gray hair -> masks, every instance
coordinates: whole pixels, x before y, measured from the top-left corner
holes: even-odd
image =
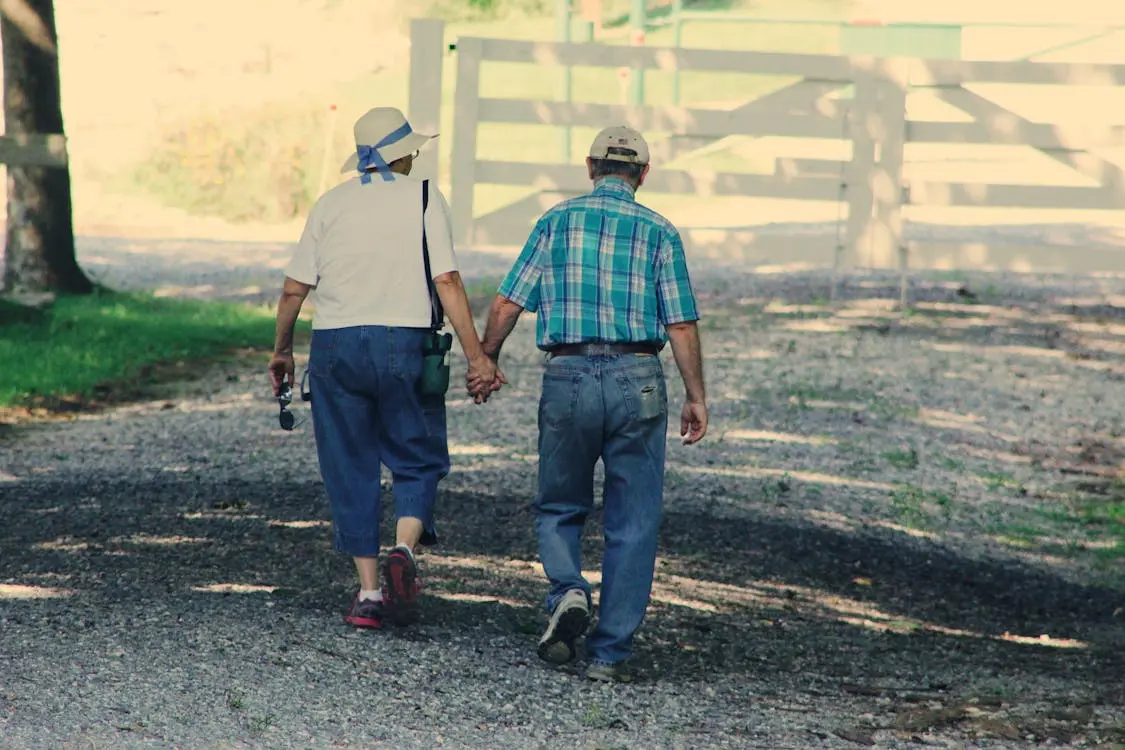
[[[613,176],[622,177],[636,185],[639,181],[646,165],[609,159],[592,159],[592,173],[594,179]],[[632,149],[616,147],[611,147],[607,153],[618,155],[636,157],[638,153]]]

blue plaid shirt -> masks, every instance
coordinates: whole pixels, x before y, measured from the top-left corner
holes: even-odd
[[[512,269],[499,288],[499,294],[527,310],[538,313],[537,346],[545,350],[557,345],[593,342],[651,342],[663,345],[668,339],[663,326],[700,319],[680,237],[673,224],[654,211],[635,202],[634,191],[623,179],[607,178],[600,181],[591,194],[563,201],[540,218]]]

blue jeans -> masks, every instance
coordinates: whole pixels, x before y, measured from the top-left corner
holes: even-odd
[[[396,516],[421,518],[424,526],[423,544],[436,543],[433,514],[438,482],[450,472],[444,396],[419,396],[416,385],[421,373],[424,329],[372,326],[314,330],[310,350],[309,385],[319,466],[331,507],[336,550],[355,557],[376,557],[380,547],[381,464],[392,471]]]
[[[535,506],[540,558],[551,585],[545,604],[549,612],[569,589],[580,589],[590,598],[590,586],[581,574],[580,541],[585,521],[592,507],[595,463],[601,458],[604,465],[604,526],[605,546],[597,628],[587,637],[587,650],[593,663],[614,664],[631,656],[633,635],[644,619],[651,593],[661,513],[668,413],[666,385],[660,360],[652,355],[588,356],[553,357],[545,366],[539,412],[539,489]]]

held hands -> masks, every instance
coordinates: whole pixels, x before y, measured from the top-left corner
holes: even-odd
[[[292,353],[279,353],[275,352],[272,357],[268,365],[268,369],[270,376],[275,396],[279,395],[283,382],[288,382],[291,388],[295,381],[295,368],[294,359]]]
[[[705,403],[687,401],[684,406],[682,412],[680,433],[683,439],[683,445],[689,445],[699,442],[706,434],[708,422],[708,411]]]
[[[478,404],[486,402],[492,393],[499,390],[507,381],[502,371],[498,368],[495,360],[485,354],[469,361],[466,377],[466,385],[468,394],[473,396],[474,402]]]

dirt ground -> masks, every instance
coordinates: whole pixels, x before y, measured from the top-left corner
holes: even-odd
[[[34,728],[65,741],[193,747],[219,736],[239,746],[326,746],[308,700],[333,702],[353,672],[412,644],[426,655],[406,684],[422,680],[440,690],[413,698],[424,724],[397,710],[380,724],[399,747],[454,747],[556,747],[562,735],[574,747],[1118,747],[1125,742],[1125,582],[1119,468],[1125,452],[1119,393],[1125,370],[1120,281],[983,277],[917,280],[914,313],[891,312],[892,279],[846,278],[834,306],[823,274],[740,275],[697,263],[713,424],[708,441],[690,449],[671,440],[660,560],[651,613],[637,647],[643,683],[631,691],[590,692],[576,676],[539,668],[530,649],[542,624],[537,608],[542,592],[530,508],[536,482],[535,417],[539,362],[527,320],[517,329],[503,362],[512,385],[483,408],[449,394],[450,443],[455,468],[441,490],[441,546],[423,557],[427,621],[409,638],[351,640],[337,621],[352,587],[347,565],[330,551],[328,518],[307,421],[293,435],[278,432],[258,361],[235,363],[134,405],[60,424],[12,428],[4,435],[1,500],[0,609],[8,649],[0,671],[16,677],[0,687],[0,727],[18,748]],[[300,670],[301,700],[277,680],[223,656],[228,650]],[[376,720],[346,701],[336,706],[335,741],[358,741]],[[68,642],[91,650],[82,673],[47,669]],[[142,663],[169,670],[177,690],[151,699]],[[52,720],[48,694],[70,701],[85,723],[69,729]],[[247,260],[247,276],[212,280],[212,293],[245,290],[247,279],[276,271]],[[478,311],[500,260],[475,265]],[[588,531],[586,567],[596,583],[600,544],[595,525]],[[183,676],[181,642],[191,643],[201,665]],[[264,606],[280,619],[262,631],[254,625]],[[682,392],[668,360],[673,415]]]

